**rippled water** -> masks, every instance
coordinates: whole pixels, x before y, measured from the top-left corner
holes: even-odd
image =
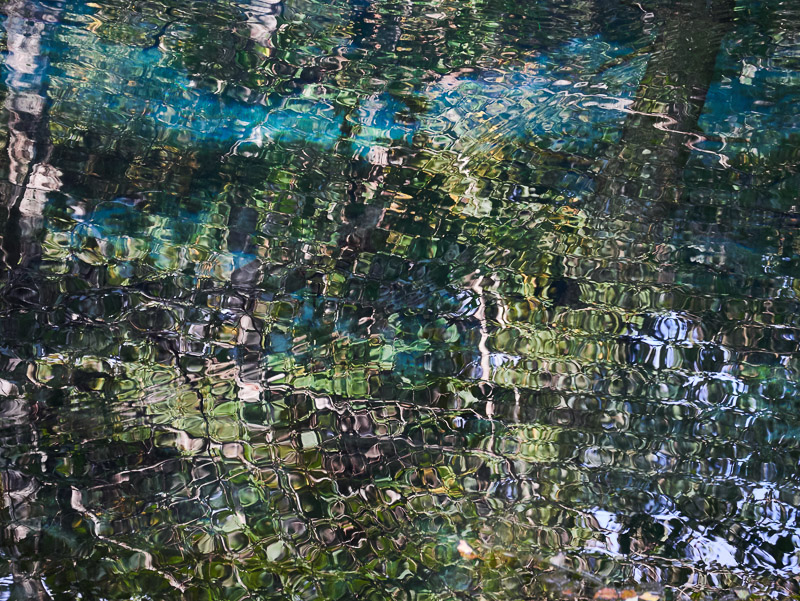
[[[610,598],[671,599],[784,598],[800,591],[800,170],[800,6],[793,0],[429,0],[61,0],[10,0],[1,6],[4,59],[0,124],[0,441],[0,599],[343,599],[424,601]]]

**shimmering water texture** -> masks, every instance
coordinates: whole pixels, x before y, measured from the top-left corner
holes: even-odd
[[[800,3],[792,0],[8,0],[0,6],[3,55],[0,136],[0,599],[496,601],[590,599],[678,600],[800,598]]]

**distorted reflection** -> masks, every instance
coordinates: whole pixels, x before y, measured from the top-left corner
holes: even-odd
[[[0,597],[12,599],[613,599],[781,598],[800,594],[800,413],[798,409],[800,254],[797,164],[800,156],[800,8],[787,0],[549,0],[541,2],[426,0],[151,0],[11,0],[2,6],[3,64],[0,171],[0,483]]]

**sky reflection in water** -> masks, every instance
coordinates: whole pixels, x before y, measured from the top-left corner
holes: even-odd
[[[797,592],[800,571],[798,361],[798,158],[800,154],[800,11],[789,2],[573,0],[569,2],[304,0],[99,2],[12,0],[2,7],[4,54],[0,179],[0,465],[2,476],[0,596],[21,599],[576,599],[632,592],[645,598],[719,598],[736,591],[779,598]]]

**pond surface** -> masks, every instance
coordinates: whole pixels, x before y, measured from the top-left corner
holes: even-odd
[[[0,7],[3,56],[0,140],[0,599],[442,600],[787,598],[800,590],[800,4],[792,0],[142,0],[9,0]]]

